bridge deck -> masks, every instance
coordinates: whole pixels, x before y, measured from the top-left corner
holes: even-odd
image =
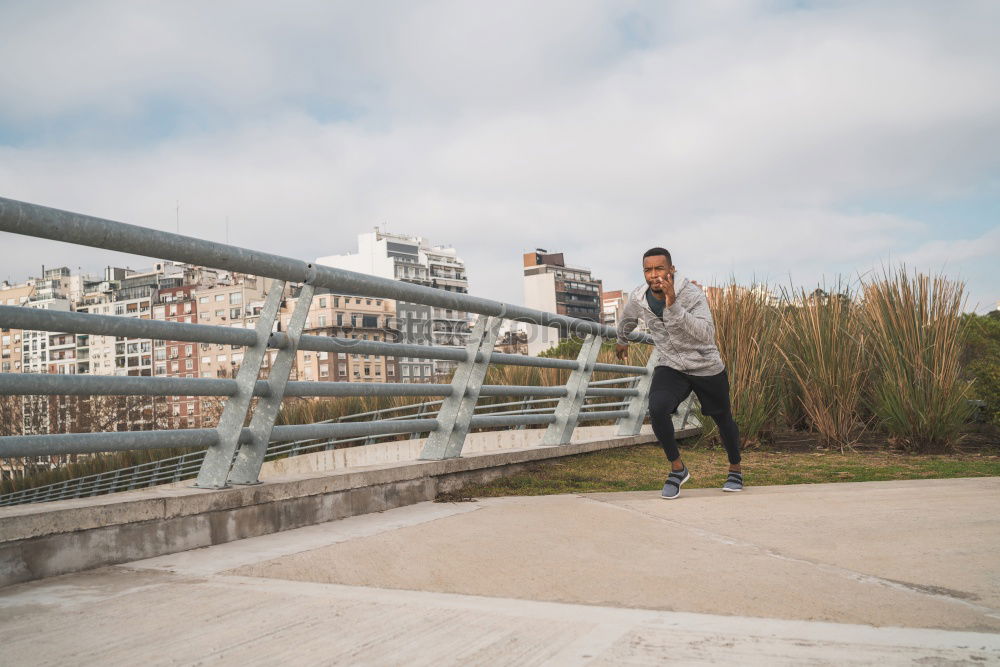
[[[496,499],[454,504],[426,503],[265,536],[0,589],[0,644],[8,664],[102,663],[243,664],[308,663],[423,664],[662,664],[666,658],[686,663],[775,664],[912,664],[914,660],[1000,662],[1000,478],[750,488],[732,496],[713,490],[687,490],[677,501],[661,501],[655,492]]]

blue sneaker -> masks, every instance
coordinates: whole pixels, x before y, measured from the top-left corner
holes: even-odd
[[[672,471],[669,475],[665,483],[660,496],[665,499],[674,499],[678,497],[681,485],[690,479],[690,474],[686,466],[681,471]]]
[[[742,474],[740,472],[730,471],[722,490],[725,492],[739,492],[744,490]]]

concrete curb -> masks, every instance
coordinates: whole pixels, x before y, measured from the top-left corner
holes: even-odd
[[[595,439],[554,447],[540,447],[473,454],[445,461],[408,461],[323,473],[271,478],[258,485],[215,490],[158,487],[93,498],[0,508],[0,586],[102,566],[147,558],[277,532],[434,499],[439,494],[472,482],[485,481],[515,473],[531,462],[656,441],[650,432],[636,436]],[[697,428],[678,432],[681,437],[697,433]]]

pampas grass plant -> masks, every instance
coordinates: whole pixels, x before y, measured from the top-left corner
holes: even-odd
[[[831,295],[819,289],[810,294],[802,290],[785,294],[787,303],[782,315],[782,339],[778,348],[786,367],[793,399],[799,403],[809,425],[819,434],[826,445],[839,447],[842,452],[855,442],[863,427],[859,419],[859,411],[866,375],[863,354],[863,340],[849,292],[838,287]]]
[[[970,386],[961,377],[963,283],[917,273],[909,274],[904,267],[894,272],[884,271],[879,277],[862,281],[862,328],[865,336],[867,361],[871,366],[874,376],[868,402],[881,427],[897,444],[910,451],[925,452],[947,450],[955,445],[968,410],[967,399]]]

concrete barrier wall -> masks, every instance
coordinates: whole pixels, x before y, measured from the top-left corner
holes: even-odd
[[[0,586],[106,565],[162,555],[257,536],[434,499],[439,493],[454,490],[469,482],[486,481],[519,471],[531,463],[564,456],[656,441],[647,425],[639,436],[620,438],[609,435],[614,427],[583,427],[572,443],[556,447],[522,446],[540,436],[541,430],[485,433],[478,452],[470,435],[470,451],[460,458],[443,461],[416,461],[413,452],[420,453],[420,440],[369,446],[368,451],[341,450],[307,455],[271,464],[262,484],[213,491],[173,485],[85,499],[0,508]],[[693,435],[697,428],[679,432],[680,436]]]

